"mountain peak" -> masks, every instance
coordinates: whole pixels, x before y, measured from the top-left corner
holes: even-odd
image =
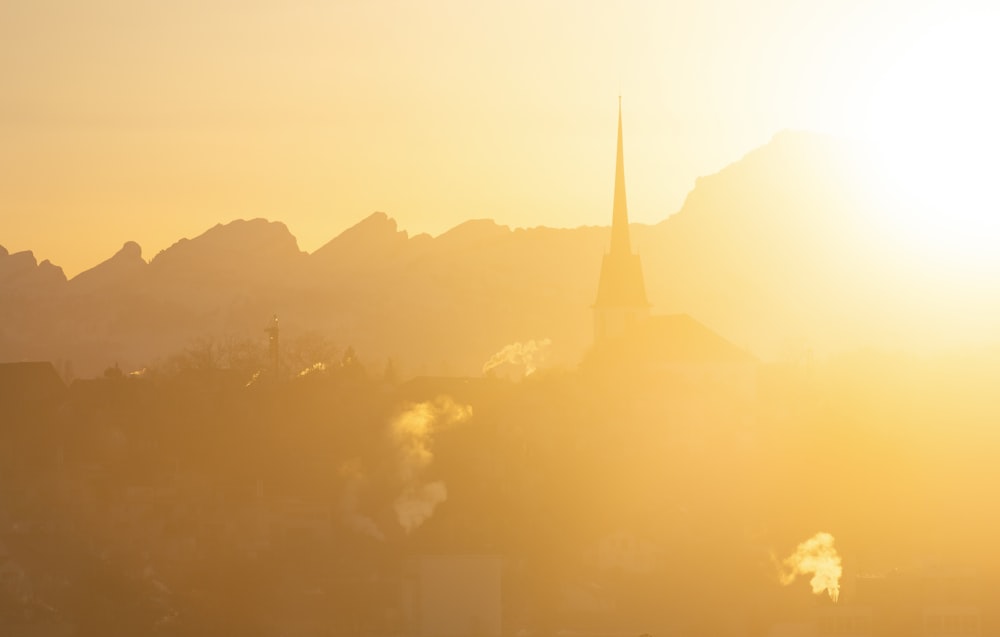
[[[342,258],[352,258],[363,255],[371,259],[388,258],[403,249],[409,238],[406,230],[399,230],[396,221],[383,212],[377,211],[343,232],[315,251],[312,256],[321,261],[338,260]]]
[[[13,284],[23,284],[27,286],[45,285],[63,283],[66,279],[61,267],[54,265],[48,259],[38,263],[32,251],[23,251],[10,254],[5,248],[0,253],[0,281]]]
[[[241,242],[248,241],[255,246],[272,245],[276,247],[287,248],[291,246],[298,252],[297,241],[285,224],[279,221],[272,221],[263,218],[237,219],[225,224],[219,223],[193,240],[202,242],[228,245],[234,242]]]
[[[114,288],[122,285],[142,271],[148,265],[142,257],[142,250],[138,243],[128,240],[112,257],[89,269],[75,276],[71,281],[71,288],[75,291],[80,292],[91,293],[98,289]]]
[[[698,177],[680,210],[660,223],[674,224],[707,214],[724,215],[728,223],[732,222],[736,211],[742,211],[758,223],[770,223],[780,210],[793,214],[794,206],[784,205],[792,198],[807,201],[843,198],[843,183],[857,183],[857,174],[850,167],[859,165],[861,154],[846,140],[828,134],[811,131],[786,129],[778,132],[764,145],[755,148],[713,174]],[[770,201],[760,210],[751,210],[739,203],[743,200],[756,200],[780,198],[780,201]]]
[[[218,224],[193,239],[183,238],[159,253],[150,263],[158,268],[169,267],[174,264],[184,268],[203,267],[214,269],[213,264],[233,258],[247,258],[259,262],[275,259],[295,259],[303,254],[298,247],[297,240],[283,223],[269,221],[261,217],[248,220],[238,219],[225,224]]]
[[[487,218],[473,219],[460,223],[437,237],[439,239],[451,240],[460,239],[464,240],[473,239],[484,239],[509,234],[511,231],[508,226],[497,224],[495,220]]]
[[[126,241],[121,248],[112,258],[115,259],[125,259],[133,261],[137,259],[142,260],[142,248],[136,241]]]
[[[396,220],[389,216],[384,212],[380,211],[376,211],[354,226],[355,228],[360,227],[380,227],[391,230],[393,232],[397,232],[397,224]]]

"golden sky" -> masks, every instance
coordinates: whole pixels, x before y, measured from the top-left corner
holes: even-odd
[[[610,218],[618,92],[623,94],[629,208],[633,221],[655,222],[678,210],[697,176],[714,172],[788,127],[862,136],[888,122],[900,123],[890,140],[902,140],[930,112],[939,130],[969,119],[963,91],[996,64],[992,49],[936,55],[941,25],[969,24],[995,34],[998,21],[988,2],[905,2],[901,0],[711,0],[696,2],[280,1],[5,0],[0,9],[0,242],[11,251],[30,249],[74,274],[112,255],[126,239],[140,242],[148,259],[180,237],[195,236],[216,223],[255,216],[284,221],[310,252],[375,210],[385,211],[409,231],[437,234],[469,218],[491,217],[513,227],[607,224]],[[967,71],[949,91],[957,99],[928,111],[925,99],[957,65]],[[981,128],[997,99],[980,86],[973,122]],[[973,40],[961,26],[951,30],[951,49]],[[922,103],[900,119],[900,104]]]

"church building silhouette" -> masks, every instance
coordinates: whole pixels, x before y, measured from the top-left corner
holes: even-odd
[[[637,371],[668,370],[688,375],[693,373],[700,377],[722,375],[728,377],[755,377],[757,359],[687,314],[651,315],[640,258],[631,248],[625,181],[621,98],[619,97],[616,162],[610,248],[603,258],[596,299],[594,306],[594,345],[588,358],[591,363],[624,363]]]

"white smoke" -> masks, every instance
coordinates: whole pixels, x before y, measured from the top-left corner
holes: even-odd
[[[445,485],[441,480],[414,487],[406,486],[395,501],[394,506],[399,523],[404,529],[408,533],[417,528],[432,516],[436,507],[447,499],[447,490]]]
[[[838,602],[840,590],[839,580],[842,574],[841,558],[834,547],[834,537],[828,533],[821,532],[799,544],[794,554],[782,561],[779,575],[782,585],[789,585],[800,575],[811,575],[810,584],[814,594],[827,593],[834,602]]]
[[[394,418],[390,426],[390,435],[397,451],[397,472],[404,486],[393,504],[399,523],[407,533],[412,532],[432,516],[435,508],[447,499],[447,489],[442,481],[423,483],[420,477],[433,461],[432,445],[434,432],[443,428],[466,421],[472,414],[471,406],[458,404],[448,397],[440,397],[436,400],[411,405]]]
[[[536,371],[538,365],[546,358],[552,340],[546,338],[538,341],[530,340],[525,343],[517,342],[507,345],[495,354],[483,365],[482,372],[486,374],[495,368],[503,364],[510,364],[523,367],[525,376],[531,375]]]
[[[345,479],[345,485],[340,508],[342,518],[346,525],[354,531],[379,541],[384,541],[385,536],[373,519],[359,512],[359,503],[360,493],[365,484],[366,479],[359,462],[353,461],[341,465],[340,472]]]

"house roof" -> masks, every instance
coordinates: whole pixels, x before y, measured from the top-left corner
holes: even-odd
[[[50,362],[15,362],[13,363],[0,363],[0,404],[21,404],[42,402],[62,398],[66,391],[66,386]]]

